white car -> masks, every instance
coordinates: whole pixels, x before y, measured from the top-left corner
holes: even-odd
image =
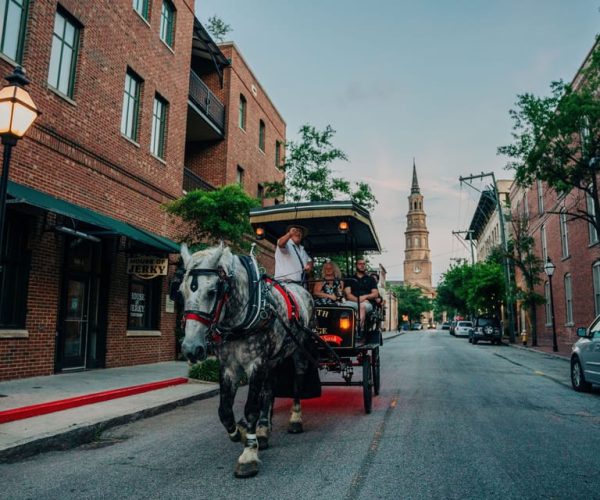
[[[473,325],[471,321],[458,321],[455,327],[455,331],[454,333],[456,337],[468,337],[469,333],[469,332],[473,327]]]
[[[577,391],[584,392],[589,392],[593,384],[600,384],[600,316],[597,316],[588,329],[581,327],[577,329],[577,335],[581,338],[572,346],[571,365],[571,379],[573,388]]]

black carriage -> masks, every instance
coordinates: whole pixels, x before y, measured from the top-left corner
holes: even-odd
[[[257,238],[276,244],[277,239],[285,233],[290,225],[299,224],[309,230],[302,243],[312,258],[323,259],[341,255],[346,276],[350,275],[357,257],[380,252],[380,245],[368,211],[355,203],[347,201],[333,201],[275,205],[270,207],[253,209],[250,214],[250,220]],[[362,386],[365,413],[371,412],[373,394],[378,395],[380,386],[380,362],[379,349],[382,344],[381,323],[383,319],[380,306],[375,305],[373,312],[366,318],[364,330],[360,327],[359,310],[343,305],[320,305],[315,307],[315,332],[319,338],[318,349],[320,369],[340,374],[342,381],[322,381],[321,386]],[[362,381],[353,381],[354,370],[357,366],[362,373]]]

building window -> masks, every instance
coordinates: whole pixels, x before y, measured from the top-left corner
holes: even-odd
[[[259,122],[259,140],[258,145],[260,150],[264,152],[265,150],[265,143],[266,129],[265,124],[261,119]]]
[[[593,263],[593,281],[594,297],[595,313],[596,315],[600,314],[600,261]]]
[[[48,84],[53,88],[65,95],[72,98],[73,94],[75,80],[77,57],[77,51],[80,29],[72,18],[62,11],[57,11],[55,19],[48,77]]]
[[[159,316],[162,278],[157,278],[146,280],[131,276],[129,285],[128,310],[128,330],[158,330],[159,324]]]
[[[588,222],[588,229],[589,241],[590,245],[598,243],[598,233],[595,226],[592,223]],[[588,215],[595,219],[596,215],[595,210],[595,206],[592,197],[586,192],[587,212]]]
[[[546,319],[545,322],[546,326],[551,326],[552,324],[551,306],[550,299],[550,289],[549,282],[545,282],[544,286],[545,306],[545,315]]]
[[[137,141],[138,133],[138,124],[140,104],[140,99],[142,80],[129,69],[126,74],[125,83],[121,127],[121,133],[132,140]]]
[[[247,103],[245,97],[242,95],[240,95],[239,104],[239,111],[238,124],[240,129],[246,130],[246,113]]]
[[[147,20],[148,20],[149,16],[149,0],[133,0],[133,9],[142,17]]]
[[[264,185],[260,183],[257,186],[257,198],[262,200],[265,196],[264,189]]]
[[[26,329],[27,298],[30,263],[30,252],[28,248],[28,219],[23,215],[7,211],[7,217],[5,227],[4,249],[0,249],[0,261],[5,261],[2,279],[0,279],[0,296],[4,298],[1,303],[0,316],[0,328],[9,329]]]
[[[244,183],[244,169],[240,166],[238,165],[236,173],[236,181],[239,185],[243,187]]]
[[[546,227],[544,223],[540,228],[540,238],[541,242],[542,258],[542,262],[544,263],[546,262],[548,257],[547,250],[547,248]]]
[[[566,325],[573,325],[572,292],[572,282],[570,274],[566,274],[564,278],[565,301],[566,311]]]
[[[561,239],[562,257],[565,258],[569,256],[568,233],[567,214],[563,208],[560,213],[560,229]]]
[[[281,142],[277,140],[275,142],[275,166],[279,168],[281,161]]]
[[[165,150],[166,127],[168,105],[166,101],[156,94],[154,101],[151,137],[151,143],[150,147],[152,154],[164,160],[165,155],[164,148]]]
[[[169,47],[173,46],[174,29],[175,21],[175,8],[173,4],[168,0],[163,0],[161,11],[160,36],[161,40],[166,43]]]
[[[0,51],[12,60],[21,63],[26,27],[28,0],[0,0],[0,20],[2,23],[0,26]]]
[[[538,179],[537,182],[537,190],[538,210],[539,214],[543,214],[544,212],[544,208],[543,189],[543,185],[542,181]]]

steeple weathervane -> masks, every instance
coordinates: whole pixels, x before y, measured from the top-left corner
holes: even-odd
[[[415,159],[413,157],[413,174],[412,181],[411,194],[420,194],[420,192],[416,171]]]

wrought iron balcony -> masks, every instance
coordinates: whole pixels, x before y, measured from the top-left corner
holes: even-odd
[[[188,127],[188,138],[192,140],[206,140],[223,138],[225,127],[225,107],[194,71],[190,71],[189,99],[192,108],[208,122],[209,127],[213,129],[213,135],[195,120],[190,123]]]
[[[206,191],[211,191],[216,188],[210,184],[189,169],[184,167],[183,189],[185,192],[189,192],[200,189]]]

